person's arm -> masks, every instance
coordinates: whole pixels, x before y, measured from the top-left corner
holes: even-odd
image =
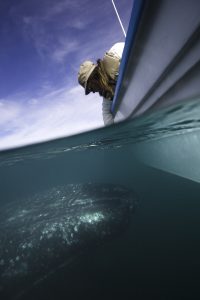
[[[112,101],[105,98],[103,98],[102,109],[103,119],[105,127],[106,126],[113,124],[114,124],[114,120],[113,116],[111,112],[111,109]]]

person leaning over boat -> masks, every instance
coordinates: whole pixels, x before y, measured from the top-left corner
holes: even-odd
[[[102,110],[104,125],[110,125],[114,123],[114,119],[111,112],[111,107],[116,85],[119,72],[119,68],[122,55],[124,47],[124,43],[115,43],[110,50],[105,53],[103,59],[98,59],[96,64],[91,61],[86,61],[81,64],[78,75],[78,81],[81,86],[85,89],[85,94],[87,95],[91,92],[97,92],[103,97]]]

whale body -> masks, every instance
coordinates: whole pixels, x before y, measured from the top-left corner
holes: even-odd
[[[92,247],[97,247],[104,242],[121,234],[127,227],[138,200],[134,192],[120,185],[106,184],[89,184],[70,184],[54,187],[48,190],[32,195],[28,198],[15,201],[1,207],[0,216],[0,293],[1,299],[19,299],[30,292],[31,288],[38,283],[42,284],[49,275],[57,271],[63,266],[68,264],[70,260]]]

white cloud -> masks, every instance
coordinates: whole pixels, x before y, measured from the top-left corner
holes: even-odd
[[[69,28],[71,27],[67,25],[67,20],[65,23],[66,29],[63,33],[62,29],[60,34],[59,29],[55,27],[55,32],[51,32],[45,22],[41,19],[37,17],[24,17],[23,19],[24,27],[23,31],[26,39],[30,39],[33,44],[35,49],[38,54],[43,60],[46,59],[51,60],[48,62],[52,62],[62,64],[70,53],[74,53],[78,51],[81,47],[81,42],[76,40],[76,36],[71,35]],[[73,21],[73,27],[79,29],[84,26],[79,21]]]
[[[74,9],[73,10],[79,9],[78,8],[80,5],[80,3],[75,1],[64,0],[64,1],[55,2],[50,5],[47,7],[46,8],[44,13],[43,16],[42,16],[44,20],[49,20],[56,16],[57,16],[63,13],[64,12]]]
[[[10,102],[6,103],[6,101],[2,99],[1,101],[0,99],[0,126],[2,126],[6,123],[10,121],[15,118],[18,114],[19,113],[19,109],[18,105],[14,102]]]
[[[58,47],[53,51],[52,52],[50,56],[51,56],[51,58],[57,62],[63,62],[67,55],[70,53],[77,51],[79,48],[80,50],[80,44],[76,41],[62,40],[64,41],[60,42]]]
[[[60,0],[57,4],[53,3],[47,6],[45,4],[45,10],[43,9],[37,14],[31,16],[25,15],[21,18],[23,29],[24,37],[32,42],[39,56],[43,59],[50,59],[54,62],[58,63],[62,63],[69,53],[74,53],[79,50],[82,44],[82,41],[77,42],[77,38],[73,30],[81,30],[85,29],[89,25],[91,21],[86,18],[83,19],[82,13],[80,16],[81,10],[79,1]]]
[[[18,102],[1,100],[0,115],[2,116],[0,126],[0,150],[6,149],[28,144],[60,137],[67,136],[103,126],[101,111],[101,100],[97,94],[85,97],[82,87],[76,86],[67,91],[66,89],[60,89],[45,95],[39,99],[30,99],[26,102],[22,101]]]

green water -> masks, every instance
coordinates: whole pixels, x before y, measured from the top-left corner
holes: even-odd
[[[126,230],[95,247],[86,249],[77,257],[75,261],[60,269],[41,283],[36,285],[29,296],[21,299],[78,299],[82,298],[101,299],[113,299],[118,297],[125,299],[200,299],[200,272],[200,184],[200,144],[199,117],[200,107],[198,102],[194,101],[155,113],[111,127],[97,130],[72,137],[52,141],[27,147],[0,152],[0,203],[2,208],[9,204],[15,204],[25,199],[60,186],[83,184],[110,184],[122,186],[133,191],[137,197],[137,205]]]

